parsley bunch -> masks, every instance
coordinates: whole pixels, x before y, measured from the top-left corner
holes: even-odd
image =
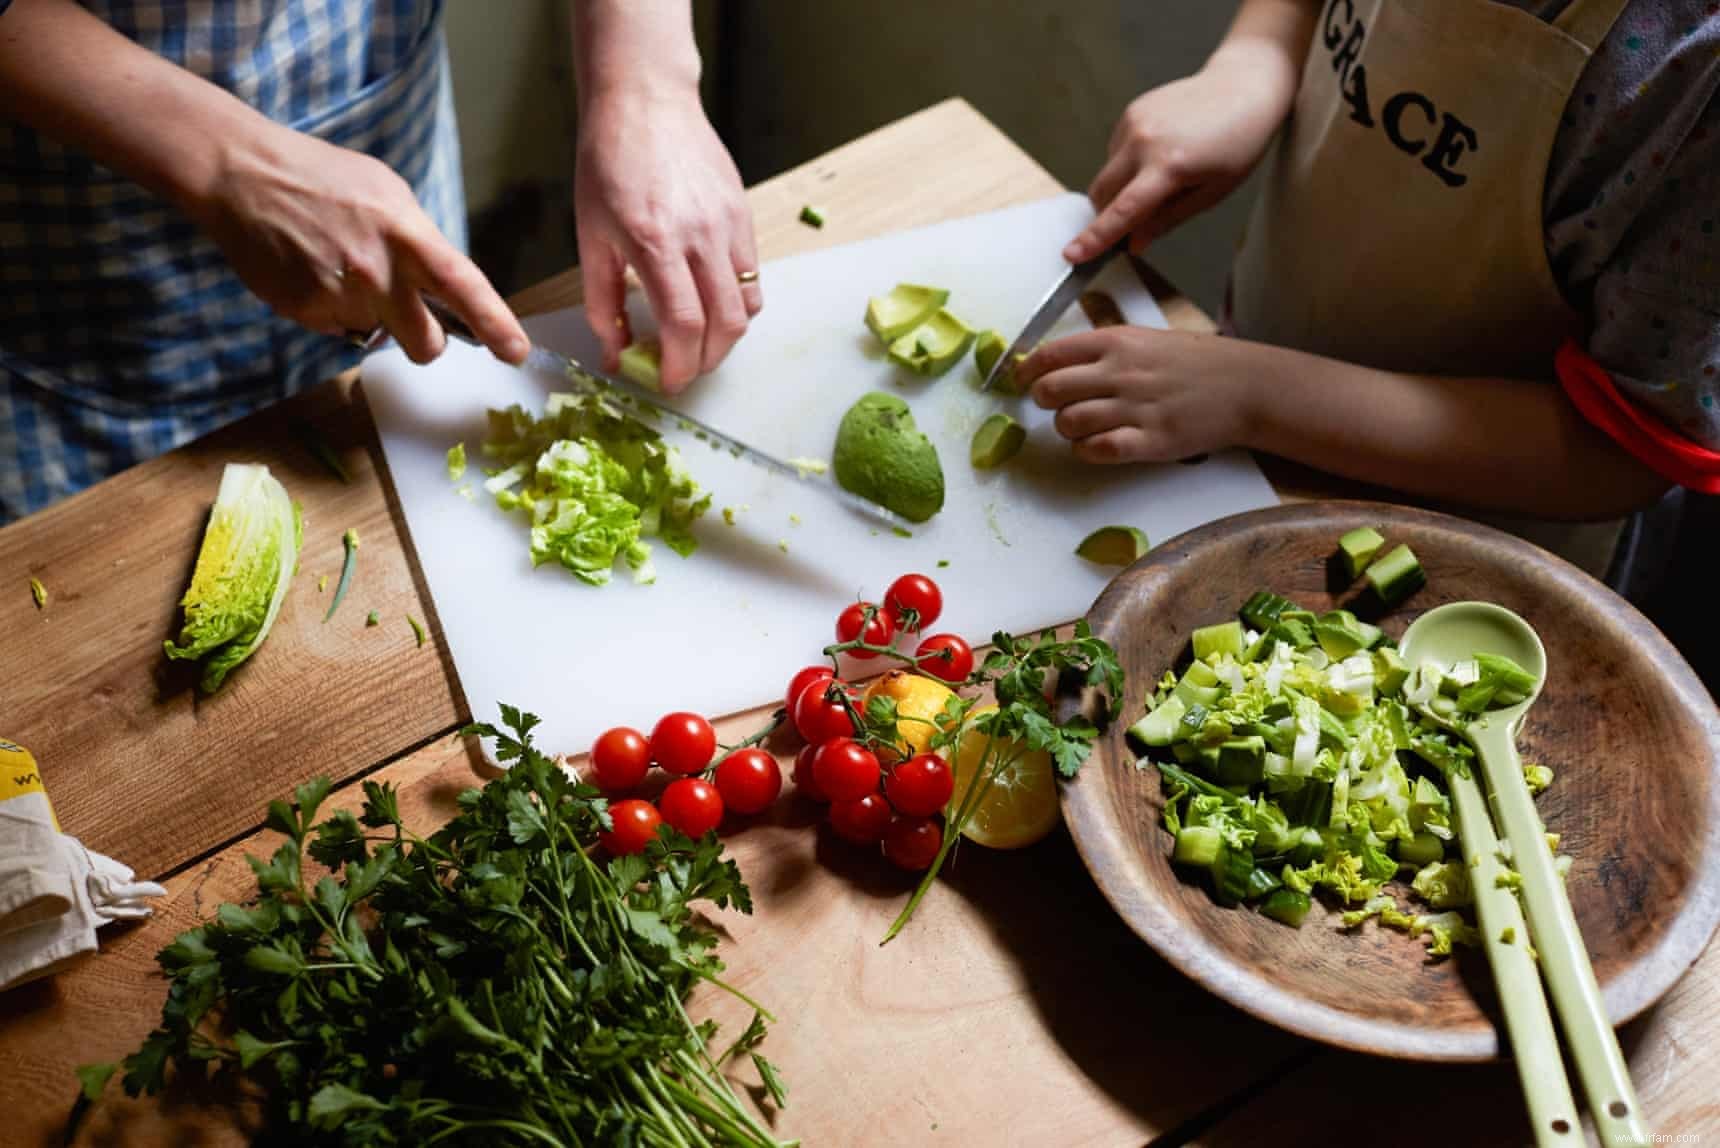
[[[269,1131],[308,1145],[774,1145],[778,1143],[733,1094],[720,1067],[730,1056],[749,1055],[777,1106],[784,1095],[774,1067],[757,1050],[769,1016],[756,1005],[752,1024],[721,1058],[707,1050],[716,1026],[691,1022],[682,1001],[700,979],[719,984],[714,931],[692,908],[696,901],[751,911],[748,889],[714,837],[695,843],[666,829],[643,853],[598,863],[589,850],[609,814],[597,790],[575,783],[531,745],[536,717],[502,706],[507,732],[482,724],[464,731],[495,738],[508,774],[459,796],[460,815],[428,839],[403,827],[392,787],[365,781],[363,811],[314,818],[331,785],[324,777],[297,788],[296,807],[273,801],[267,823],[289,838],[266,863],[250,857],[259,888],[254,905],[222,904],[214,920],[181,935],[157,957],[171,982],[160,1025],[122,1065],[84,1065],[82,1112],[121,1067],[127,1093],[160,1092],[173,1075],[237,1074],[263,1086]],[[307,884],[305,855],[331,872]]]

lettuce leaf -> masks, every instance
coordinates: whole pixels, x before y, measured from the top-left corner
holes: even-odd
[[[303,533],[300,510],[265,465],[228,464],[224,470],[190,583],[180,603],[185,619],[178,639],[163,643],[168,659],[203,662],[199,685],[204,693],[215,693],[230,672],[259,648],[277,616],[298,560]]]

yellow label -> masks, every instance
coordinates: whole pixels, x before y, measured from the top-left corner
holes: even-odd
[[[15,743],[0,738],[0,802],[30,793],[45,793],[38,767],[30,752]]]

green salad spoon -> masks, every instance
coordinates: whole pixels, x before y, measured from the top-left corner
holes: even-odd
[[[1539,695],[1546,672],[1546,652],[1535,630],[1516,613],[1491,603],[1457,602],[1427,611],[1407,629],[1400,644],[1403,656],[1412,667],[1428,662],[1450,667],[1488,653],[1509,658],[1534,678],[1534,686],[1520,702],[1484,711],[1452,727],[1468,739],[1476,751],[1512,863],[1520,878],[1520,892],[1541,971],[1566,1034],[1601,1142],[1609,1147],[1650,1143],[1623,1054],[1606,1015],[1590,961],[1521,766],[1514,738],[1526,713]],[[1471,817],[1454,777],[1452,784],[1466,857],[1514,1051],[1540,1141],[1552,1118],[1538,1111],[1530,1073],[1563,1076],[1557,1046],[1536,1033],[1529,1048],[1512,1019],[1513,1008],[1545,1017],[1545,1000],[1515,977],[1508,985],[1500,972],[1498,935],[1487,910],[1498,900],[1482,894],[1502,891],[1513,901],[1509,888],[1497,885],[1483,857],[1480,869],[1471,853],[1471,828],[1487,820],[1485,806]],[[1472,777],[1463,789],[1478,793]],[[1518,996],[1534,998],[1530,1003],[1512,1003]]]

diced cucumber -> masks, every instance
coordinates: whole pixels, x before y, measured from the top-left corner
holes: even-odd
[[[1533,693],[1539,683],[1537,678],[1509,657],[1479,652],[1475,658],[1480,675],[1480,681],[1493,681],[1500,691],[1525,696]]]
[[[1185,826],[1176,835],[1172,858],[1175,863],[1208,868],[1215,866],[1224,847],[1220,830],[1215,826]]]
[[[1265,739],[1257,735],[1230,738],[1219,744],[1216,776],[1221,784],[1228,786],[1251,785],[1264,779],[1264,757],[1266,748]]]
[[[1389,607],[1397,605],[1426,584],[1426,576],[1419,561],[1407,544],[1401,544],[1366,567],[1365,578],[1382,603]]]
[[[1346,571],[1350,580],[1354,581],[1373,560],[1384,546],[1385,538],[1373,527],[1361,527],[1346,533],[1339,539],[1339,551]]]
[[[1396,696],[1400,694],[1410,672],[1407,664],[1395,648],[1380,648],[1373,651],[1373,658],[1375,665],[1376,688],[1383,696]]]
[[[1163,703],[1135,723],[1130,729],[1130,733],[1146,746],[1153,747],[1169,746],[1179,733],[1179,723],[1187,708],[1183,699],[1173,694]]]
[[[1312,627],[1315,639],[1326,653],[1334,659],[1342,659],[1366,647],[1366,642],[1358,620],[1353,613],[1343,610],[1335,610],[1320,616]]]
[[[1244,621],[1257,630],[1263,631],[1268,630],[1286,610],[1298,609],[1292,602],[1271,592],[1262,590],[1254,593],[1245,601],[1239,613]]]
[[[1399,840],[1397,846],[1397,859],[1402,863],[1420,868],[1428,864],[1442,860],[1444,856],[1444,842],[1438,837],[1431,833],[1423,831],[1406,840]]]
[[[1300,927],[1311,907],[1311,900],[1308,894],[1287,888],[1279,888],[1266,897],[1260,908],[1261,914],[1292,927]]]
[[[1199,628],[1193,632],[1192,639],[1193,654],[1196,660],[1203,661],[1215,654],[1227,654],[1240,659],[1245,651],[1245,637],[1242,625],[1239,621],[1233,620]]]

